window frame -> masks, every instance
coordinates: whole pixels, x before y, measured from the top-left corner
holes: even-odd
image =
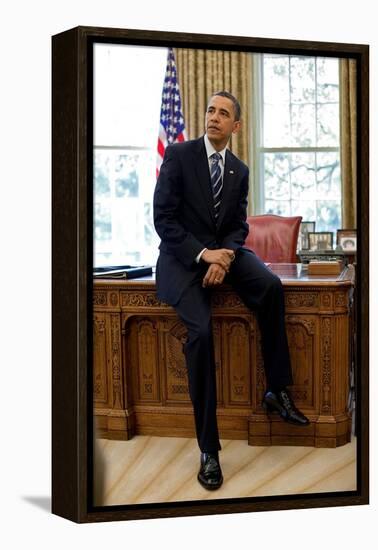
[[[250,131],[251,137],[251,158],[253,163],[252,190],[249,195],[252,199],[249,210],[250,215],[260,215],[266,213],[265,204],[264,154],[267,153],[330,153],[334,152],[338,153],[340,166],[341,166],[341,155],[340,134],[339,136],[339,147],[266,147],[263,145],[264,137],[264,94],[263,90],[264,78],[264,73],[263,69],[264,61],[264,55],[273,55],[270,53],[266,54],[262,53],[253,53],[253,72],[252,76],[253,80],[252,91],[252,117],[253,123]],[[340,209],[342,213],[342,175],[340,172]],[[295,54],[278,54],[290,57],[313,57],[310,55],[307,56]],[[340,81],[339,83],[339,107],[340,105]],[[340,120],[340,107],[339,109],[339,122]]]

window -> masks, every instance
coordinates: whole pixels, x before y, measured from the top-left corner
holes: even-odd
[[[257,213],[270,213],[287,216],[300,214],[304,221],[316,221],[316,231],[336,231],[341,225],[341,191],[339,137],[339,59],[302,56],[276,55],[255,55],[255,79],[256,87],[254,112],[256,121],[255,150],[256,173],[255,186],[256,192],[255,199]]]
[[[94,50],[94,266],[129,264],[155,264],[160,240],[154,229],[152,201],[156,180],[156,163],[162,88],[165,74],[167,49],[97,43]],[[341,225],[341,197],[339,131],[339,64],[337,59],[302,56],[255,54],[255,82],[253,127],[254,159],[252,166],[255,180],[254,213],[273,213],[283,215],[301,215],[304,221],[316,221],[316,231],[336,231]]]
[[[155,264],[158,252],[159,239],[153,227],[152,207],[153,193],[156,181],[157,142],[159,127],[162,87],[165,73],[167,54],[167,48],[136,47],[124,45],[96,44],[94,50],[94,260],[95,266],[132,264]]]

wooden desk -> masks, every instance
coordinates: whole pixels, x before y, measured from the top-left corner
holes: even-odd
[[[310,425],[303,427],[291,426],[275,415],[267,416],[260,404],[266,386],[260,346],[260,335],[255,315],[246,308],[229,285],[224,285],[213,292],[213,324],[217,373],[218,419],[221,439],[248,439],[249,445],[303,445],[321,447],[335,447],[350,442],[351,417],[348,407],[350,353],[350,309],[354,273],[353,266],[346,267],[340,276],[308,276],[300,264],[274,264],[269,267],[279,275],[284,285],[286,308],[286,323],[295,384],[291,388],[296,404],[310,418]],[[156,299],[154,277],[126,281],[94,280],[94,411],[97,427],[102,437],[113,439],[129,439],[135,434],[195,437],[192,405],[189,397],[185,360],[182,349],[187,332],[172,308]]]

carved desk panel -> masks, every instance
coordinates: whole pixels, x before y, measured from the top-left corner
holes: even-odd
[[[336,447],[350,441],[351,417],[348,407],[350,356],[350,307],[353,285],[353,269],[350,265],[338,276],[308,276],[299,264],[275,264],[270,266],[280,277],[284,285],[286,306],[286,323],[294,380],[291,390],[297,405],[310,418],[310,425],[303,427],[291,426],[274,415],[267,416],[260,405],[266,385],[261,353],[259,328],[254,314],[245,307],[230,286],[224,285],[213,292],[212,305],[217,379],[218,421],[221,439],[247,439],[250,445],[303,445],[321,447]],[[190,400],[183,348],[186,338],[186,330],[173,309],[156,298],[154,277],[126,281],[94,280],[94,307],[94,358],[93,371],[94,413],[101,436],[114,439],[129,439],[135,434],[195,437],[193,412]]]

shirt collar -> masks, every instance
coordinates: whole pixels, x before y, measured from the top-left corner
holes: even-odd
[[[206,132],[204,136],[204,140],[207,156],[209,161],[211,155],[216,152],[217,152],[214,148],[207,136]],[[225,147],[225,148],[218,152],[221,156],[222,157],[223,165],[225,165],[225,158],[227,147]]]

